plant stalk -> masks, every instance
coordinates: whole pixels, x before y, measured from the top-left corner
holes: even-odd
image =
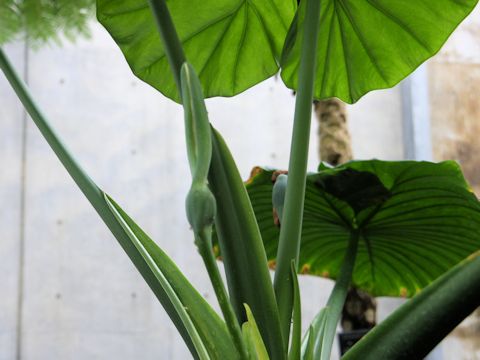
[[[206,187],[211,157],[211,137],[209,123],[200,84],[192,68],[187,63],[185,55],[165,0],[148,0],[158,28],[180,96],[184,101],[185,121],[187,148],[192,175],[192,190]],[[242,359],[248,359],[248,354],[243,339],[241,330],[214,257],[211,238],[212,227],[202,224],[197,228],[193,225],[196,245],[203,260],[232,339]],[[200,207],[191,211],[202,218],[205,209],[197,202]]]
[[[299,83],[296,101],[289,167],[289,174],[284,206],[283,222],[281,227],[274,284],[275,292],[279,310],[283,336],[286,348],[288,346],[293,302],[293,280],[291,274],[291,260],[298,264],[305,192],[308,154],[315,72],[317,57],[317,49],[320,15],[320,0],[307,0],[306,13],[303,34],[302,49],[299,73]]]
[[[195,233],[196,244],[204,262],[207,271],[225,320],[226,324],[236,348],[240,355],[241,359],[249,359],[248,353],[244,342],[241,329],[230,301],[223,281],[220,274],[212,248],[212,244],[211,237],[212,231],[211,227],[209,229],[205,229],[199,233]]]
[[[325,325],[320,338],[321,342],[321,360],[329,360],[338,322],[341,316],[343,308],[351,281],[354,268],[358,245],[359,237],[358,231],[353,231],[342,264],[339,275],[336,280],[334,287],[327,302],[326,309],[327,309],[325,318],[324,316]]]
[[[186,57],[180,40],[177,33],[165,0],[148,0],[149,4],[156,21],[157,25],[171,69],[179,92],[179,96],[181,97],[181,79],[180,77],[182,65],[186,62]]]

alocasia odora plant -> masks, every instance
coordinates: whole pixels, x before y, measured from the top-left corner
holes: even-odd
[[[436,52],[476,4],[476,0],[420,0],[413,2],[398,0],[301,0],[299,7],[293,0],[124,0],[97,0],[97,15],[122,50],[134,73],[170,98],[183,104],[188,158],[193,180],[186,202],[186,214],[221,308],[223,319],[204,300],[162,250],[82,170],[53,131],[1,50],[0,66],[28,112],[62,163],[122,246],[166,310],[193,355],[197,359],[329,359],[336,327],[350,283],[377,295],[414,297],[351,349],[344,357],[350,359],[420,359],[480,303],[477,295],[480,291],[480,206],[455,163],[360,161],[332,168],[322,164],[317,174],[306,174],[312,100],[336,96],[351,104],[369,91],[395,85]],[[233,96],[280,71],[285,84],[297,92],[288,176],[258,167],[245,187],[224,139],[209,123],[204,97]],[[326,307],[320,310],[302,340],[300,296],[297,277],[297,271],[337,279]],[[225,266],[227,286],[223,283],[215,258],[217,247]],[[279,229],[270,213],[274,206],[278,215]],[[274,282],[270,277],[268,265],[275,264]]]

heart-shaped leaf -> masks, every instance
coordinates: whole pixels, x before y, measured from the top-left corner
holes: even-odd
[[[351,162],[333,169],[322,168],[319,173],[308,175],[299,266],[303,273],[333,278],[337,276],[351,232],[360,230],[357,259],[353,277],[353,284],[377,296],[412,296],[450,268],[480,248],[480,204],[469,188],[458,165],[452,161],[437,163],[405,161],[391,162],[374,160]],[[273,267],[277,250],[279,230],[272,216],[272,179],[275,171],[256,168],[246,186],[259,223],[268,259]]]
[[[392,87],[408,75],[423,62],[435,54],[458,25],[473,9],[479,0],[417,0],[413,1],[397,0],[322,0],[320,32],[318,42],[318,58],[316,75],[315,97],[319,99],[337,97],[348,103],[354,102],[371,90]],[[282,58],[282,78],[287,86],[297,90],[303,22],[306,2],[302,1],[298,11],[298,21],[293,22]]]
[[[198,73],[206,97],[235,95],[275,74],[278,70],[277,60],[280,56],[287,31],[296,8],[296,0],[174,0],[167,3],[188,60]],[[154,87],[170,98],[179,101],[179,95],[152,15],[147,0],[97,0],[97,17],[110,33],[121,49],[134,73],[140,78]]]

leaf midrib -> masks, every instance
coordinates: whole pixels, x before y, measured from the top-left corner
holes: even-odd
[[[246,15],[244,21],[244,28],[240,42],[239,49],[242,47],[245,39],[248,16],[248,5],[250,5],[254,10],[255,15],[261,24],[264,30],[264,34],[268,40],[271,53],[275,54],[274,44],[272,44],[273,39],[270,36],[266,30],[267,28],[255,4],[250,0],[239,1],[239,4],[229,12],[220,16],[212,21],[208,22],[192,33],[182,38],[181,41],[183,44],[187,43],[193,39],[198,35],[209,28],[221,22],[229,17],[233,17],[231,21],[227,26],[227,30],[221,35],[220,40],[213,51],[209,56],[210,59],[217,49],[229,28],[233,20],[240,11],[243,6],[245,6]],[[166,57],[166,53],[164,51],[162,54],[149,64],[139,69],[138,71],[142,72],[153,67]],[[285,29],[287,29],[282,16],[272,0],[269,0],[275,10],[277,17],[280,21]],[[239,55],[239,51],[237,51],[234,69],[233,83],[235,88],[235,77]],[[141,8],[135,9],[133,11],[143,10],[145,7]],[[202,68],[202,72],[207,65],[207,64]],[[118,15],[124,15],[123,13]]]

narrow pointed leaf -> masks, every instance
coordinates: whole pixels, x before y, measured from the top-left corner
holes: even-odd
[[[422,359],[465,318],[480,305],[480,253],[476,253],[449,271],[413,298],[400,307],[384,321],[375,327],[345,354],[342,360],[375,360],[380,359],[399,360]]]
[[[299,266],[301,272],[336,279],[351,232],[357,230],[360,234],[357,257],[352,284],[377,296],[412,296],[449,269],[480,248],[480,204],[466,182],[458,165],[452,161],[437,163],[404,161],[400,162],[389,162],[374,160],[351,162],[333,169],[324,168],[318,173],[308,175]],[[260,227],[268,259],[274,264],[279,230],[273,223],[271,202],[272,188],[271,178],[273,170],[257,169],[248,183],[247,187]]]
[[[277,60],[280,56],[287,30],[296,8],[296,0],[177,0],[168,2],[168,6],[188,60],[198,72],[206,97],[235,95],[275,74],[278,70]],[[170,71],[164,48],[159,38],[147,0],[97,0],[97,17],[110,33],[121,49],[134,73],[140,78],[154,87],[170,98],[178,101],[178,94],[173,76]]]
[[[209,356],[213,359],[224,359],[226,355],[231,358],[237,358],[234,350],[235,348],[229,335],[225,324],[205,300],[192,286],[172,261],[114,201],[107,196],[107,203],[112,212],[127,234],[130,240],[134,245],[135,249],[142,248],[139,252],[142,258],[145,259],[145,251],[149,258],[149,262],[153,261],[155,264],[147,263],[156,278],[162,277],[169,283],[165,286],[162,281],[160,284],[169,301],[175,309],[176,313],[179,313],[177,306],[170,298],[170,292],[173,290],[174,294],[184,307],[204,344],[207,349]],[[130,251],[129,256],[136,256],[135,252]],[[165,298],[165,294],[161,297]]]
[[[298,71],[298,85],[293,123],[292,136],[288,169],[289,177],[286,189],[277,256],[277,265],[274,278],[274,288],[279,310],[282,333],[286,347],[288,347],[293,307],[292,293],[293,289],[293,282],[290,269],[292,259],[297,266],[300,250],[301,236],[306,180],[313,97],[315,81],[313,74],[316,68],[321,4],[320,0],[305,0],[301,2],[306,4],[306,13],[305,20],[302,26],[305,35],[302,39]]]
[[[302,325],[301,318],[302,320],[301,309],[301,302],[300,291],[295,264],[292,261],[292,270],[293,288],[294,292],[293,297],[292,327],[291,345],[289,355],[289,360],[296,360],[300,359],[301,351],[301,337]]]
[[[317,332],[312,324],[310,326],[304,339],[302,343],[302,355],[301,359],[306,360],[315,360],[315,340],[317,337]],[[321,313],[314,319],[319,321],[320,324],[323,321],[322,318],[318,319],[318,316],[323,314],[323,312],[319,312]]]
[[[262,338],[258,328],[257,324],[249,306],[245,304],[245,308],[248,320],[242,326],[244,336],[245,340],[248,345],[250,353],[250,360],[270,360],[267,352]]]
[[[305,347],[305,356],[313,360],[321,358],[321,351],[322,345],[325,335],[325,331],[327,324],[327,319],[329,311],[327,307],[323,307],[315,317],[311,324],[309,328],[308,335],[302,342],[302,354]]]
[[[152,240],[139,228],[107,194],[104,194],[105,201],[115,217],[144,261],[147,265],[164,291],[166,296],[175,310],[194,345],[196,352],[201,360],[206,360],[210,359],[206,348],[192,320],[187,311],[191,311],[183,303],[167,278],[165,273],[162,269],[166,263],[165,256]],[[186,286],[180,282],[180,290]]]
[[[251,309],[256,320],[271,359],[283,359],[285,355],[280,327],[279,316],[275,297],[260,233],[248,195],[229,150],[224,141],[216,131],[212,129],[212,154],[211,167],[209,175],[209,184],[217,202],[217,215],[215,219],[215,227],[216,235],[224,263],[230,297],[240,323],[247,321],[243,303],[247,304]]]
[[[368,92],[372,90],[392,87],[408,75],[427,59],[437,53],[446,40],[462,20],[471,12],[479,0],[417,0],[413,1],[395,0],[320,0],[322,6],[321,17],[315,96],[319,99],[337,97],[348,103],[353,103]],[[284,48],[282,78],[287,86],[296,90],[298,86],[297,70],[299,65],[300,46],[303,35],[301,31],[305,15],[305,0],[299,6],[297,24],[293,24],[289,32],[289,41]],[[292,38],[296,35],[295,45],[291,46]]]

